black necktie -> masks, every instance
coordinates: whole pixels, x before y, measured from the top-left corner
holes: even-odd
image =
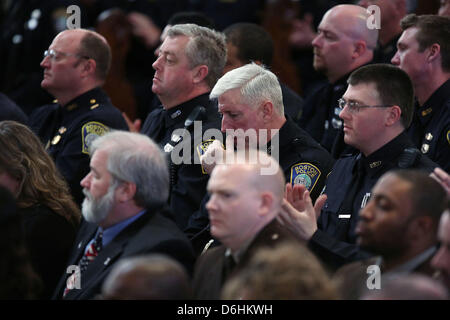
[[[357,195],[361,188],[364,180],[365,174],[365,169],[364,164],[362,159],[359,159],[356,164],[355,171],[348,191],[345,198],[340,207],[338,211],[338,224],[336,234],[336,238],[340,240],[346,240],[348,235],[348,231],[350,223],[351,218],[339,218],[340,215],[349,215],[351,216],[358,213],[353,212],[354,203]]]

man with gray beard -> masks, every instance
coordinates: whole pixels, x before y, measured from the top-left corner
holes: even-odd
[[[158,146],[149,138],[141,134],[118,131],[107,134],[95,140],[90,147],[91,160],[89,173],[81,182],[85,198],[82,205],[83,222],[78,233],[76,241],[68,262],[67,272],[62,276],[52,299],[91,299],[100,293],[102,283],[116,262],[122,258],[150,253],[160,253],[170,256],[182,264],[190,272],[194,261],[193,251],[187,238],[167,216],[164,205],[167,200],[169,191],[169,179],[166,161]]]

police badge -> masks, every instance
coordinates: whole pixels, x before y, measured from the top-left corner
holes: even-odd
[[[86,154],[89,154],[90,144],[91,146],[92,141],[98,137],[103,135],[110,131],[109,128],[101,123],[92,121],[87,123],[83,125],[81,130],[82,132],[82,152]]]
[[[301,184],[305,185],[307,189],[311,192],[314,188],[321,174],[320,170],[315,166],[309,163],[299,163],[291,166],[290,183],[293,185],[297,184]]]

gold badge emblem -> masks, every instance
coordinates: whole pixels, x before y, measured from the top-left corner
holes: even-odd
[[[51,143],[52,145],[56,145],[61,140],[61,136],[60,135],[56,135],[52,140]]]
[[[429,144],[423,144],[421,148],[421,152],[425,154],[426,153],[429,151],[429,146],[430,148]]]

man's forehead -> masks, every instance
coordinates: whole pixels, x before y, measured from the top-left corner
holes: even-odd
[[[410,27],[403,31],[398,41],[398,43],[411,42],[415,40],[416,40],[416,35],[418,31],[419,31],[417,27]]]
[[[239,88],[234,88],[236,89],[232,89],[228,90],[222,94],[218,97],[218,103],[219,107],[235,107],[240,104],[242,104],[242,96]]]
[[[396,175],[391,173],[388,173],[381,177],[375,186],[373,190],[374,194],[383,194],[389,198],[393,198],[392,192],[396,192],[396,197],[404,195],[407,195],[408,191],[409,191],[411,186],[410,182],[406,181],[402,179]]]
[[[365,83],[361,83],[354,85],[349,85],[345,93],[344,92],[344,97],[348,100],[365,101],[369,99],[373,100],[374,99],[379,99],[379,94],[376,88],[376,87],[375,83],[371,82],[367,82]]]
[[[178,35],[180,36],[167,36],[161,46],[161,49],[172,50],[179,50],[184,49],[184,48],[187,44],[189,41],[189,37],[182,35]]]

